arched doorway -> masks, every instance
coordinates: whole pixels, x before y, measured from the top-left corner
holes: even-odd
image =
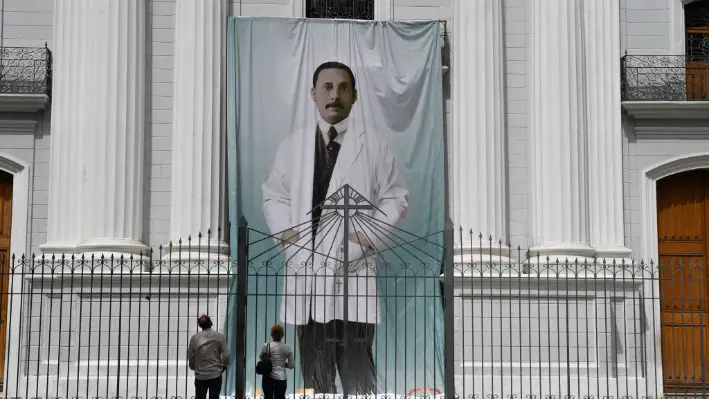
[[[709,170],[695,170],[669,176],[657,181],[657,217],[660,272],[661,333],[664,392],[676,392],[695,393],[707,389],[709,353],[709,276],[707,262],[709,258]]]
[[[684,10],[685,30],[685,42],[687,93],[687,100],[709,100],[709,0],[695,0],[685,6]]]
[[[6,338],[8,302],[9,280],[11,261],[11,232],[13,204],[13,175],[0,170],[0,390],[4,389],[6,343]]]

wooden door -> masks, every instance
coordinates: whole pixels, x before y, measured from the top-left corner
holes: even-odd
[[[709,0],[701,0],[690,3],[685,6],[685,31],[686,76],[687,96],[687,100],[694,101],[709,100]]]
[[[692,101],[709,100],[709,54],[705,57],[691,56],[687,58],[686,67],[687,100]],[[687,47],[706,46],[709,42],[709,28],[687,28],[686,40],[688,40]]]
[[[706,271],[709,249],[709,170],[701,170],[674,175],[657,182],[658,224],[660,275],[661,331],[663,370],[665,392],[698,393],[709,387],[709,375],[706,368],[709,364],[709,276]]]

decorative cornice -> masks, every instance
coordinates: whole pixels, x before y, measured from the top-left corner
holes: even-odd
[[[0,170],[6,171],[12,174],[16,174],[25,169],[25,166],[14,160],[6,156],[0,156]]]
[[[684,139],[690,140],[703,139],[709,139],[709,126],[704,127],[694,126],[685,127],[675,126],[671,123],[668,123],[667,126],[649,126],[635,125],[634,130],[636,139],[669,139],[673,140]]]
[[[38,122],[34,120],[14,120],[0,119],[0,134],[34,134],[36,131],[36,127]]]
[[[37,112],[46,108],[49,103],[49,96],[45,94],[14,94],[0,93],[0,112]]]
[[[709,101],[624,101],[621,106],[625,112],[636,119],[709,119]]]

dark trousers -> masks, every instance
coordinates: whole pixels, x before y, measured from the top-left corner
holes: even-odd
[[[195,379],[195,399],[207,399],[207,392],[209,392],[209,399],[219,399],[221,389],[222,381],[222,376],[213,379],[205,380],[201,380]]]
[[[285,397],[287,386],[287,380],[277,380],[272,378],[268,375],[264,375],[262,378],[262,387],[264,399],[285,399]]]
[[[335,320],[325,324],[315,322],[311,320],[307,325],[298,326],[299,354],[305,389],[314,389],[314,393],[336,393],[335,380],[336,372],[339,372],[344,394],[371,394],[376,393],[376,371],[374,363],[372,347],[376,325],[367,323],[350,322],[346,324],[341,320]],[[347,342],[344,342],[344,333],[347,328]]]

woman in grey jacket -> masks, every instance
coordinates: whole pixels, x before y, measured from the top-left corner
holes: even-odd
[[[285,394],[287,386],[286,368],[294,369],[293,354],[292,349],[282,342],[284,335],[284,328],[280,325],[274,325],[271,329],[271,334],[272,342],[264,344],[260,356],[260,360],[270,359],[272,366],[272,372],[262,376],[262,387],[264,395],[264,399],[285,399]]]

